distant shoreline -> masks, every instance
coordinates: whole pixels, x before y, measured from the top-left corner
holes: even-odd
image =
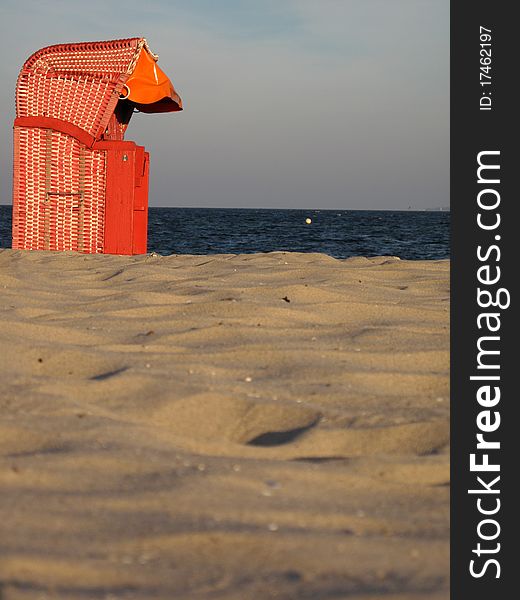
[[[226,206],[222,207],[194,206],[158,206],[150,205],[149,208],[158,209],[181,209],[212,210],[283,210],[306,211],[317,211],[372,212],[451,212],[450,207],[428,208],[423,209],[419,208],[386,209],[376,208],[366,208],[362,209],[356,208],[298,208],[276,207],[232,207]],[[0,206],[12,206],[11,203],[0,203]]]

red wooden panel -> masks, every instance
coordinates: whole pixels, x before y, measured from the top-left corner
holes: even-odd
[[[148,207],[149,171],[149,153],[144,151],[144,147],[137,147],[136,155],[135,191],[134,196],[134,211],[133,254],[145,254],[147,250]]]
[[[135,182],[135,169],[136,145],[130,142],[115,142],[103,142],[107,147],[105,224],[105,238],[104,253],[133,255],[134,198]]]

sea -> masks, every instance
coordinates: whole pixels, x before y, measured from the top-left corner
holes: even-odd
[[[336,258],[346,258],[354,256],[394,256],[410,260],[435,260],[449,258],[450,250],[450,211],[371,211],[349,210],[198,208],[150,207],[149,212],[148,251],[164,255],[177,254],[251,253],[277,251],[320,252]],[[9,248],[11,244],[11,206],[0,205],[0,248]]]

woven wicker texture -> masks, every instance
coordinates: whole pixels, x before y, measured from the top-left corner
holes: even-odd
[[[13,248],[49,250],[71,250],[92,253],[103,253],[104,212],[105,202],[105,152],[86,149],[80,142],[65,134],[48,129],[15,127],[15,149],[19,150],[15,168],[15,196],[13,204]]]

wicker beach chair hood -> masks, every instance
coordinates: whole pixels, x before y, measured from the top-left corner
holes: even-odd
[[[16,117],[42,117],[58,119],[78,127],[96,139],[101,139],[120,99],[125,98],[134,103],[135,107],[144,112],[166,112],[182,110],[182,102],[170,81],[157,65],[158,56],[152,53],[145,38],[132,38],[105,42],[92,42],[54,45],[38,50],[25,63],[18,77],[16,99]]]

